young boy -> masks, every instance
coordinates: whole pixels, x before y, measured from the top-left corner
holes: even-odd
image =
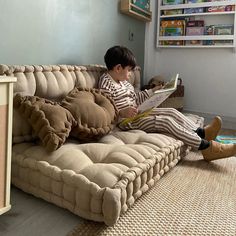
[[[171,134],[191,147],[196,150],[201,150],[204,159],[208,161],[234,156],[236,153],[236,144],[221,144],[214,141],[215,138],[221,128],[221,118],[217,116],[211,123],[203,128],[198,127],[191,120],[175,109],[171,108],[153,108],[151,112],[146,116],[135,119],[127,124],[119,123],[119,127],[124,130],[135,129],[139,129],[148,132],[162,132]],[[130,71],[136,67],[136,60],[132,52],[128,48],[120,46],[114,46],[107,51],[104,57],[108,71],[100,77],[98,86],[101,89],[112,98],[119,112],[120,121],[125,118],[131,118],[138,114],[137,106],[141,104],[146,99],[152,95],[155,90],[160,89],[160,85],[151,89],[138,92],[134,92],[134,88],[128,81]]]

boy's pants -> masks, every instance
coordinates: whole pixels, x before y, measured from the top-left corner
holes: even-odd
[[[201,138],[197,134],[195,131],[199,128],[196,124],[174,108],[155,108],[146,116],[138,119],[131,122],[125,125],[119,125],[120,128],[124,130],[139,129],[147,132],[168,133],[172,135],[178,139],[184,142],[185,144],[190,146],[195,149],[199,148],[201,142]]]

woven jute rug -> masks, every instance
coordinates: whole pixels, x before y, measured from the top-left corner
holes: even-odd
[[[236,235],[236,157],[232,157],[228,159],[220,160],[208,163],[201,159],[201,156],[197,153],[190,152],[190,154],[186,157],[174,168],[159,180],[155,186],[136,201],[132,208],[122,215],[116,225],[112,227],[108,227],[101,223],[97,223],[85,220],[76,227],[73,231],[68,234],[70,236],[87,236],[98,235],[103,236],[114,235],[135,236],[142,235],[147,236],[158,235],[212,235],[217,236]]]

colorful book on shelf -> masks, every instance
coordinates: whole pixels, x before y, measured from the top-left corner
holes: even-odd
[[[185,34],[185,20],[162,20],[161,23],[161,28],[160,35],[165,36],[181,36]]]
[[[154,107],[157,107],[169,97],[177,88],[179,74],[177,74],[171,78],[169,82],[166,83],[162,89],[156,90],[152,96],[151,96],[138,106],[138,110],[139,112],[136,116],[129,118],[127,118],[121,121],[121,125],[124,125],[130,122],[132,122],[142,117],[145,117],[149,115]]]
[[[230,135],[218,135],[215,140],[221,143],[226,144],[236,144],[236,136]]]
[[[150,11],[150,0],[132,0],[132,4],[133,4],[142,9],[148,11]]]
[[[184,0],[163,0],[162,3],[164,5],[174,5],[183,4],[184,2]]]
[[[185,20],[163,20],[161,21],[160,36],[181,36],[185,35]],[[182,40],[164,40],[160,43],[163,45],[184,45],[184,41]]]

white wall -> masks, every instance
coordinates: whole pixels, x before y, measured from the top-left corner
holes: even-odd
[[[19,0],[0,0],[0,7],[1,11],[0,18],[1,37],[0,44],[0,63],[5,64],[104,64],[103,56],[109,47],[119,44],[129,47],[135,53],[139,65],[143,66],[145,23],[128,16],[120,13],[119,8],[119,0],[59,0]],[[134,35],[134,41],[129,41],[129,31],[132,31]]]
[[[183,79],[185,88],[185,110],[205,114],[211,117],[217,114],[221,115],[227,120],[236,124],[236,53],[234,53],[232,49],[192,49],[157,49],[155,45],[156,43],[156,24],[157,0],[151,0],[151,6],[153,13],[153,19],[151,23],[147,24],[146,28],[145,49],[144,77],[147,83],[149,78],[157,74],[161,74],[167,77],[174,73],[179,72],[182,79]]]

